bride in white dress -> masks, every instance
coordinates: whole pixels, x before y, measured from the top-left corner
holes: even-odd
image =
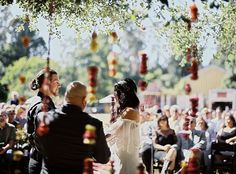
[[[115,174],[135,174],[136,169],[139,163],[139,144],[140,139],[139,134],[139,114],[138,110],[139,104],[139,100],[137,96],[136,97],[137,88],[133,80],[129,79],[125,79],[115,84],[114,89],[114,93],[116,100],[118,104],[117,111],[118,118],[115,122],[110,125],[106,132],[109,134],[108,140],[112,153],[111,159],[114,160],[114,164]]]

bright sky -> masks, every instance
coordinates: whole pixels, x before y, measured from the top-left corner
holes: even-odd
[[[70,48],[65,48],[64,44],[68,41],[68,40],[73,39],[76,37],[76,33],[72,30],[64,26],[61,28],[62,34],[62,38],[60,39],[56,37],[53,38],[51,44],[51,57],[52,59],[61,60],[65,60],[66,56],[65,51],[71,50],[73,46],[72,44]],[[157,57],[156,53],[156,48],[153,48],[153,44],[151,44],[158,41],[156,39],[155,41],[150,33],[154,32],[150,30],[145,32],[145,38],[147,41],[146,47],[145,49],[147,53],[149,56],[150,60],[156,61]],[[210,39],[207,44],[208,46],[206,50],[203,55],[203,61],[202,65],[204,66],[208,65],[210,61],[213,57],[214,52],[215,54],[216,47],[212,39]],[[39,35],[43,37],[47,43],[48,40],[47,21],[41,18],[40,17],[38,26],[39,30]],[[167,52],[165,51],[160,51],[159,49],[158,54],[159,52],[158,58],[159,56],[159,63],[163,65],[166,65],[166,59],[168,59],[170,55],[165,53]],[[11,10],[14,16],[22,14],[22,10],[20,9],[15,5],[14,5]],[[186,0],[176,0],[175,4],[181,4],[186,3]],[[200,6],[202,4],[197,1],[196,3]],[[158,42],[162,42],[160,39]],[[162,48],[157,48],[160,49]]]

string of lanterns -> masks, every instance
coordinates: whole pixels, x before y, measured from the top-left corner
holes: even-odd
[[[140,64],[139,71],[140,75],[144,75],[143,76],[147,74],[148,70],[147,66],[147,62],[148,58],[146,53],[141,53],[140,56]],[[147,87],[148,86],[147,82],[143,80],[139,80],[138,85],[141,91],[144,91]]]

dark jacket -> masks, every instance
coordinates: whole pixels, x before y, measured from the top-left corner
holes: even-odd
[[[27,113],[27,131],[30,142],[33,147],[34,147],[31,152],[31,158],[32,158],[37,161],[40,160],[41,162],[41,155],[38,154],[39,146],[40,147],[38,138],[35,132],[37,128],[39,125],[38,113],[42,112],[42,108],[43,102],[44,97],[46,97],[47,105],[47,110],[49,111],[56,108],[51,98],[47,96],[45,96],[42,92],[38,92],[37,96],[32,97],[30,100],[30,106]],[[36,150],[37,148],[38,150]]]
[[[103,129],[102,122],[92,117],[83,111],[78,107],[74,105],[66,104],[62,108],[48,113],[48,120],[45,122],[49,122],[49,132],[45,135],[40,138],[42,145],[43,153],[45,157],[45,163],[46,169],[44,166],[42,173],[59,174],[83,174],[83,162],[86,157],[93,157],[97,162],[102,163],[107,163],[109,159],[110,155],[110,151],[107,144]],[[83,143],[83,135],[85,132],[85,126],[88,124],[92,125],[96,127],[96,144],[92,145],[88,145]]]

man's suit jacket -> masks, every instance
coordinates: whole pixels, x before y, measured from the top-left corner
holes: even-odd
[[[195,130],[190,131],[189,138],[185,138],[183,134],[182,132],[181,134],[181,130],[179,134],[178,132],[177,139],[177,146],[178,150],[185,149],[197,148],[203,150],[207,149],[206,148],[206,140],[205,133],[201,131],[197,130],[193,129]]]
[[[78,107],[74,105],[67,104],[58,110],[49,112],[47,118],[46,123],[49,122],[49,132],[45,135],[41,137],[42,149],[43,149],[44,161],[45,165],[41,173],[60,174],[78,174],[83,173],[83,167],[84,159],[88,157],[93,158],[100,163],[107,163],[109,159],[110,155],[110,151],[107,144],[103,129],[102,122],[90,116],[84,112]],[[83,135],[85,132],[85,126],[88,124],[92,125],[96,127],[96,144],[92,145],[88,145],[83,143]]]

